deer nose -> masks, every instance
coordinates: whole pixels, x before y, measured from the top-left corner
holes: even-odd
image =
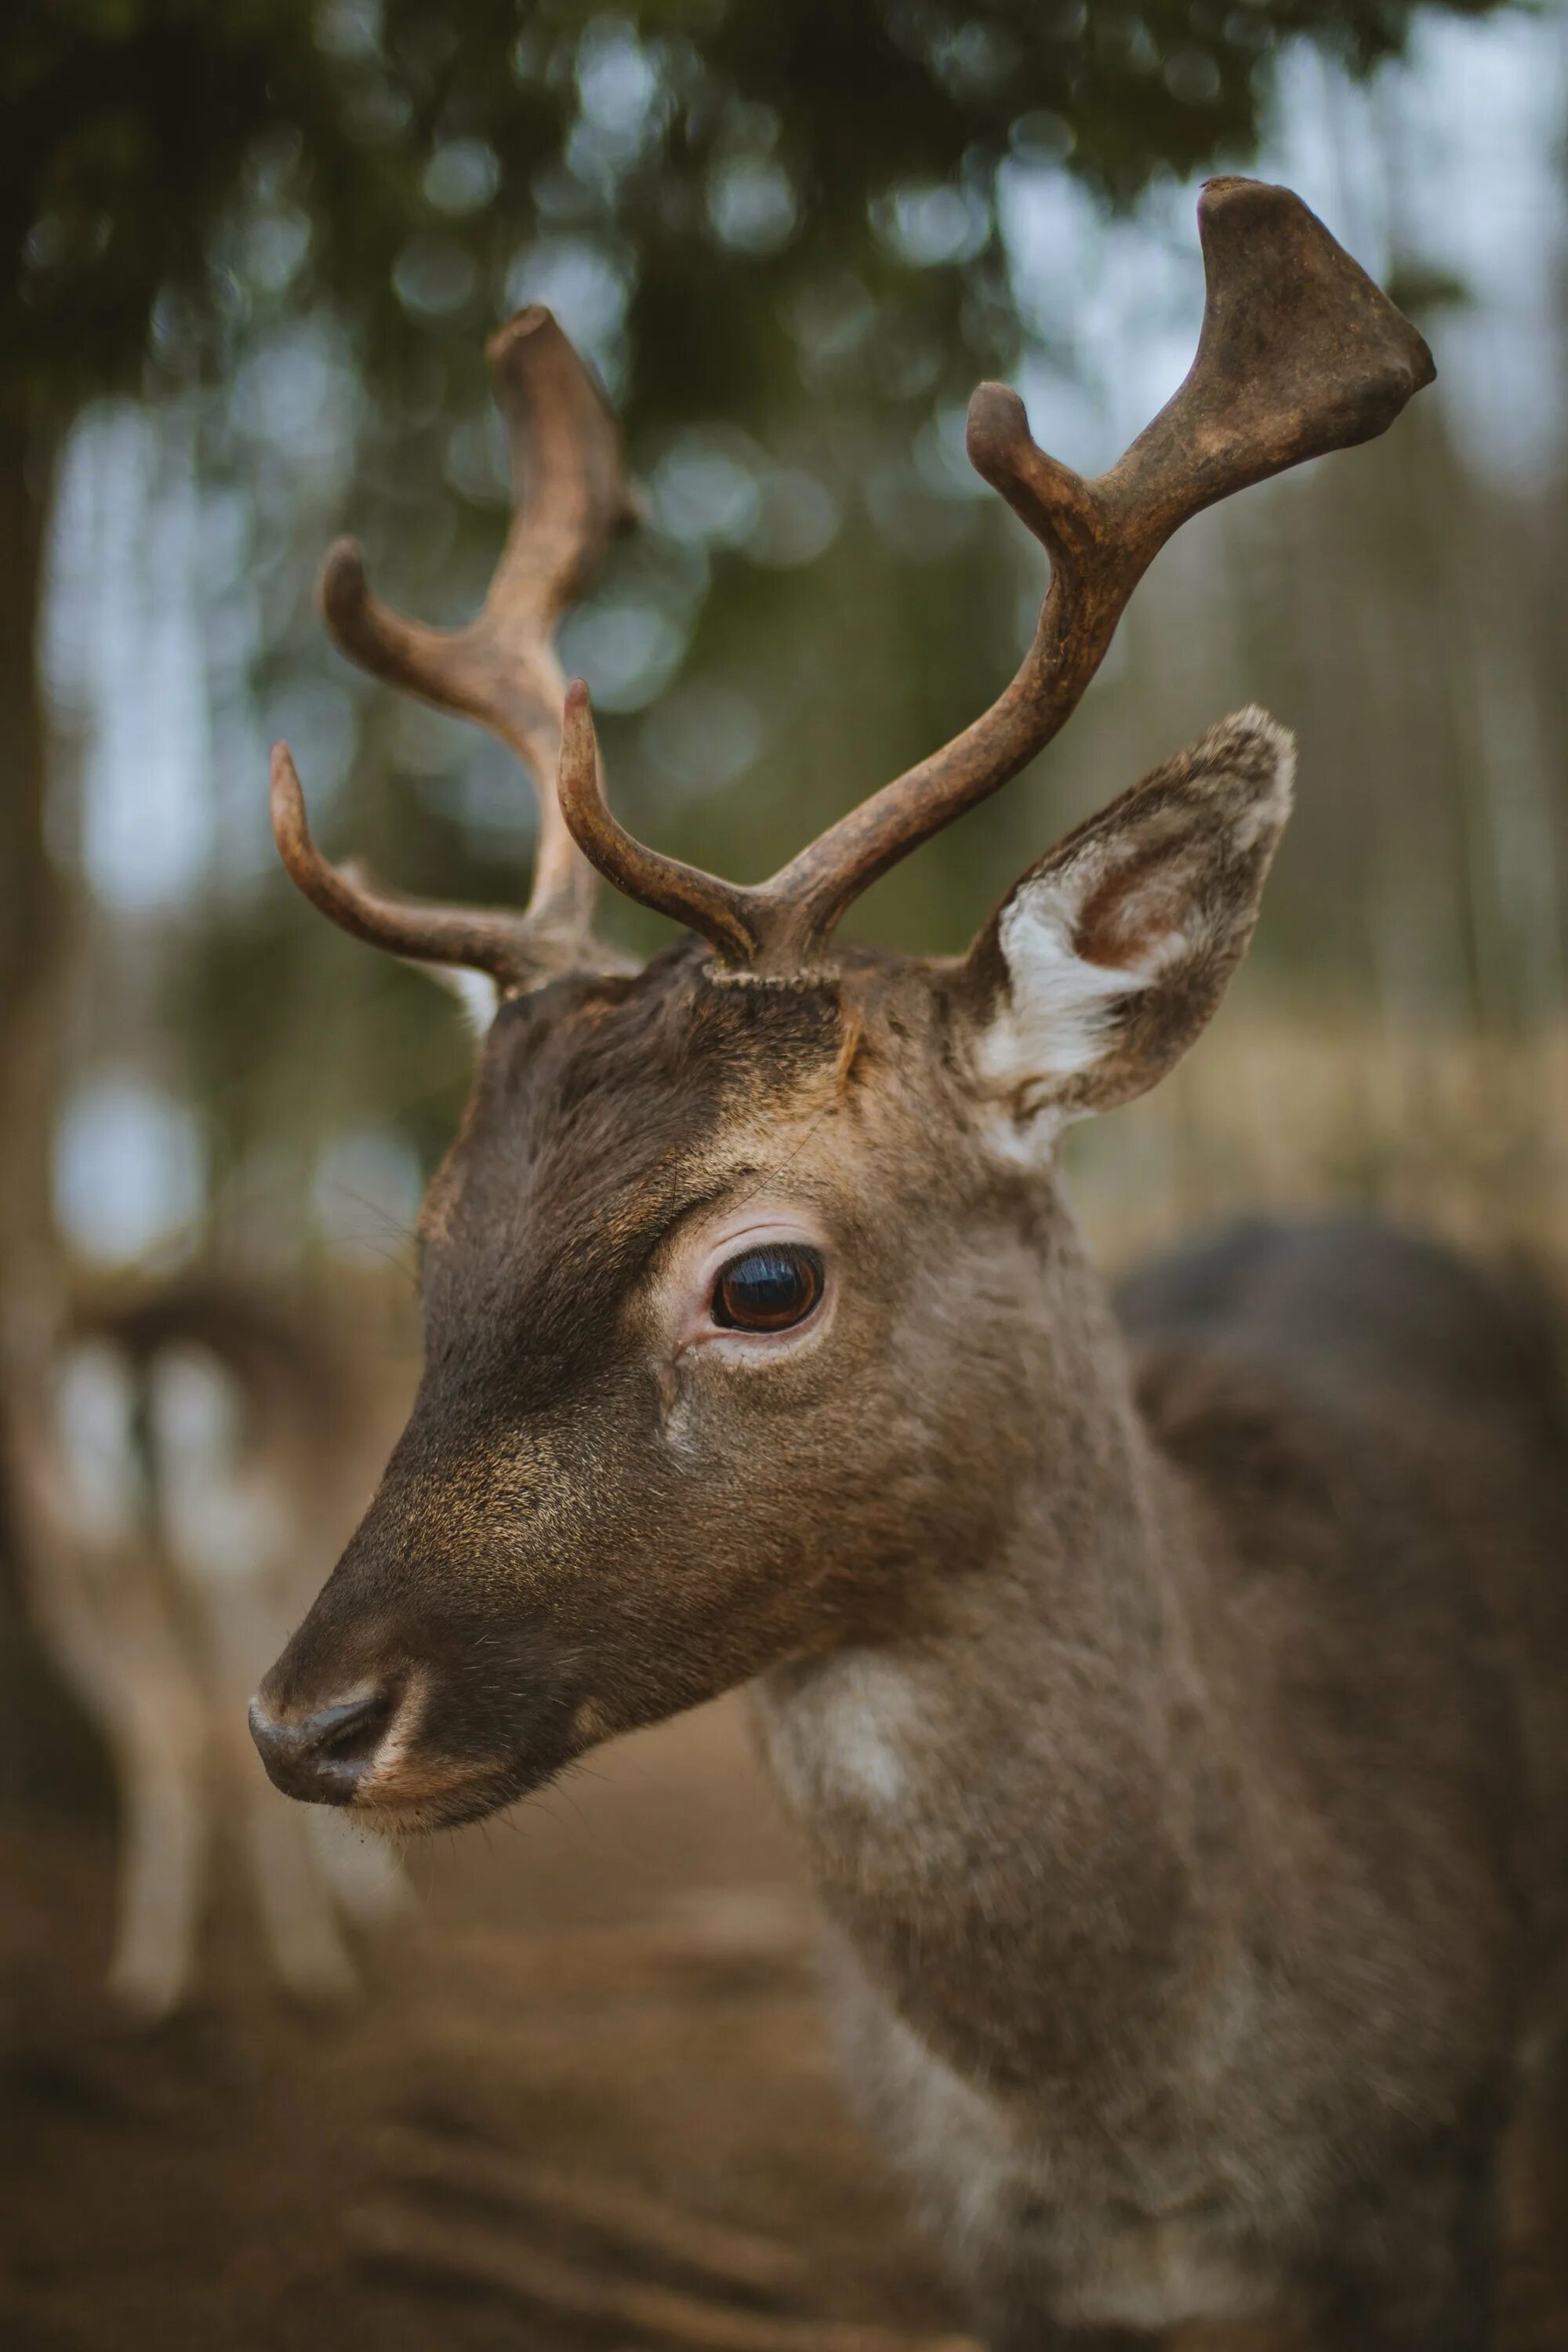
[[[374,1687],[319,1708],[298,1721],[273,1714],[259,1695],[251,1702],[248,1719],[251,1735],[271,1780],[283,1793],[302,1801],[341,1805],[350,1803],[375,1759],[395,1710],[396,1692]]]

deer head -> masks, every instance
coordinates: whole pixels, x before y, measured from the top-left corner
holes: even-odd
[[[742,888],[638,844],[607,809],[584,689],[563,692],[549,631],[627,505],[610,416],[548,314],[525,312],[490,347],[516,483],[516,518],[483,612],[454,636],[414,627],[374,601],[352,546],[328,558],[322,603],[339,643],[374,674],[480,720],[517,748],[540,792],[540,850],[527,913],[479,913],[393,899],[315,851],[288,751],[274,754],[273,819],[283,859],[305,893],[345,929],[402,956],[482,971],[498,997],[464,1120],[422,1214],[426,1355],[415,1409],[363,1526],[257,1699],[252,1727],[279,1784],[397,1829],[474,1817],[542,1781],[595,1742],[923,1608],[942,1579],[984,1551],[1044,1441],[1016,1404],[1017,1350],[1056,1346],[1069,1401],[1074,1333],[1038,1334],[1040,1238],[1058,1231],[1054,1147],[1065,1122],[1130,1098],[1159,1078],[1206,1023],[1246,946],[1290,794],[1289,740],[1257,710],[1233,717],[1067,837],[1025,875],[960,960],[835,949],[838,918],[878,875],[1019,772],[1072,713],[1148,563],[1184,519],[1249,483],[1382,431],[1433,372],[1422,340],[1289,192],[1229,178],[1208,184],[1198,208],[1208,288],[1198,355],[1181,390],[1109,474],[1084,481],[1036,447],[1015,394],[984,384],[969,412],[971,458],[1050,552],[1050,585],[1028,656],[994,706],[953,740],[842,819],[768,882]],[[595,872],[689,927],[679,942],[634,971],[593,942]]]

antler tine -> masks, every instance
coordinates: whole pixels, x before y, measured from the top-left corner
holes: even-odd
[[[1176,528],[1205,507],[1300,462],[1380,434],[1436,371],[1424,341],[1290,190],[1232,177],[1206,183],[1197,206],[1207,290],[1194,365],[1171,401],[1108,474],[1089,483],[1042,452],[1030,436],[1022,403],[1005,386],[982,384],[972,400],[967,437],[972,462],[1048,549],[1053,578],[1026,662],[997,702],[958,737],[830,829],[770,886],[795,908],[803,941],[823,940],[847,906],[895,862],[1011,778],[1058,732],[1094,676],[1137,582]]]
[[[616,818],[605,801],[587,688],[580,679],[567,688],[557,793],[567,826],[598,871],[626,896],[658,909],[709,939],[727,963],[744,965],[756,961],[763,946],[763,932],[751,910],[760,895],[657,852],[638,842]]]
[[[1088,482],[1036,446],[1019,398],[999,383],[982,384],[971,403],[967,441],[972,462],[1048,549],[1052,577],[1026,660],[994,705],[953,740],[844,817],[765,884],[748,890],[713,882],[631,843],[582,781],[566,804],[567,820],[585,853],[625,889],[704,931],[726,961],[787,971],[818,957],[846,908],[894,863],[1010,779],[1056,735],[1092,679],[1138,580],[1175,529],[1206,505],[1306,459],[1376,436],[1435,373],[1426,343],[1303,204],[1288,189],[1227,177],[1206,184],[1197,207],[1207,282],[1204,323],[1194,363],[1175,395],[1109,473]]]
[[[274,790],[275,831],[289,871],[314,902],[356,935],[427,960],[475,963],[508,983],[583,960],[590,935],[597,877],[571,841],[554,791],[565,683],[552,644],[554,626],[598,562],[612,533],[636,511],[621,465],[618,429],[604,397],[549,310],[538,306],[521,311],[489,341],[488,355],[506,431],[515,512],[483,608],[466,628],[444,632],[410,621],[380,602],[368,588],[361,549],[350,539],[334,544],[323,564],[319,593],[329,629],[342,651],[374,676],[481,724],[513,749],[531,773],[539,807],[539,835],[532,886],[526,914],[476,913],[383,897],[321,858],[310,842],[295,785]]]
[[[270,810],[274,839],[292,881],[321,912],[355,938],[406,959],[463,966],[489,973],[502,988],[514,987],[552,964],[544,940],[519,914],[402,899],[378,891],[356,870],[333,865],[322,856],[310,834],[299,777],[287,746],[279,742],[271,754]]]

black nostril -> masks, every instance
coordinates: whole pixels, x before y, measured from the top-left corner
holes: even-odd
[[[298,1721],[274,1716],[259,1696],[252,1702],[248,1717],[252,1737],[271,1780],[286,1793],[309,1802],[348,1803],[376,1756],[396,1707],[395,1690],[374,1689],[320,1708]]]
[[[394,1708],[389,1694],[376,1691],[316,1711],[301,1727],[303,1739],[315,1755],[338,1762],[367,1762],[379,1746]]]

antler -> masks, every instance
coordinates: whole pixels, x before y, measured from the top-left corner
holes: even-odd
[[[274,835],[290,877],[321,910],[355,936],[404,956],[489,971],[503,987],[606,958],[591,941],[597,877],[571,840],[555,793],[564,683],[551,639],[556,624],[598,562],[614,530],[633,514],[615,417],[550,311],[537,306],[523,310],[492,339],[487,351],[507,434],[514,520],[480,614],[464,629],[441,632],[402,618],[370,593],[358,545],[343,539],[328,552],[319,591],[328,626],[342,650],[376,677],[477,721],[511,747],[531,772],[539,805],[539,836],[532,887],[526,912],[473,909],[401,899],[374,890],[354,867],[334,867],[321,856],[310,834],[299,780],[286,746],[273,751],[271,801]]]
[[[1205,507],[1305,459],[1376,436],[1435,373],[1424,341],[1291,191],[1240,178],[1206,183],[1197,206],[1207,289],[1195,362],[1176,394],[1109,473],[1087,482],[1036,446],[1019,398],[1000,383],[981,384],[970,404],[967,441],[971,461],[1049,551],[1052,574],[1035,637],[1021,667],[994,706],[958,736],[839,821],[765,884],[745,888],[698,872],[637,844],[609,813],[602,791],[584,695],[574,688],[563,744],[560,797],[569,828],[593,863],[622,890],[703,933],[725,962],[784,972],[818,958],[847,907],[894,863],[1009,780],[1054,737],[1083,697],[1139,579],[1176,528]]]

